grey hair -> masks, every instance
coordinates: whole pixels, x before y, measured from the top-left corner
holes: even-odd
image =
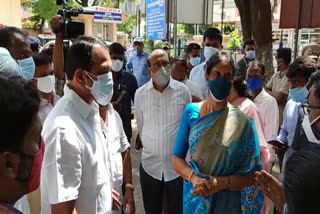
[[[167,51],[165,51],[162,49],[157,49],[155,50],[149,55],[148,60],[148,64],[150,68],[150,61],[154,56],[165,55],[169,62],[169,58],[166,52]]]

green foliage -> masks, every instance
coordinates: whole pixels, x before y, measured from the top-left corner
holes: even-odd
[[[136,25],[136,16],[130,16],[129,18],[129,22],[120,24],[117,25],[118,29],[118,31],[122,31],[126,33],[130,36],[131,36],[132,32]]]
[[[52,19],[52,18],[56,13],[56,12],[60,7],[56,5],[56,1],[54,0],[39,0],[37,1],[32,3],[31,5],[32,9],[32,14],[33,12],[34,16],[38,16],[43,19],[48,21]]]
[[[230,33],[231,38],[230,39],[229,43],[226,45],[226,49],[229,50],[234,50],[239,47],[241,46],[242,38],[240,33],[238,29],[236,29]]]
[[[120,3],[123,3],[127,1],[130,2],[134,2],[137,0],[100,0],[99,5],[99,6],[113,8],[118,8]]]
[[[223,27],[223,34],[228,35],[232,33],[235,29],[236,28],[232,25],[228,24],[224,24]],[[215,24],[210,27],[214,27],[220,30],[221,30],[221,25],[219,24]]]

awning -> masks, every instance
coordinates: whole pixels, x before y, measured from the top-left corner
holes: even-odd
[[[297,26],[298,20],[299,18],[299,28],[316,28],[320,27],[320,1],[318,0],[281,0],[281,7],[280,24],[280,28],[296,28]],[[299,16],[299,12],[300,10],[300,14]]]

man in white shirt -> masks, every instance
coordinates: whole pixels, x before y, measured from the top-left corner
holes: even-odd
[[[100,111],[100,115],[104,122],[107,127],[109,142],[108,140],[111,156],[111,165],[112,171],[113,189],[120,194],[120,200],[123,209],[128,205],[129,214],[135,214],[135,206],[133,193],[134,187],[132,183],[132,169],[130,151],[130,145],[129,143],[123,127],[121,118],[117,111],[113,108],[112,104],[105,106],[100,106],[99,111]],[[123,182],[125,188],[124,197],[122,193],[122,188]],[[120,214],[122,209],[115,211],[114,209],[113,213],[118,213]]]
[[[186,105],[191,102],[191,96],[187,87],[183,84],[170,78],[170,70],[169,59],[165,51],[161,50],[155,50],[150,56],[148,60],[149,66],[149,72],[152,78],[151,80],[137,91],[135,97],[135,108],[139,133],[143,147],[141,160],[140,173],[140,179],[142,190],[144,205],[146,214],[161,214],[162,210],[163,200],[168,213],[178,214],[182,213],[182,178],[172,169],[171,160],[176,137],[183,111]]]
[[[183,83],[187,86],[191,94],[192,98],[192,102],[200,102],[204,99],[203,98],[201,91],[195,84],[188,79],[187,78],[187,60],[183,58],[176,58],[171,65],[171,76],[173,79]]]
[[[222,49],[222,37],[221,33],[218,29],[214,28],[208,28],[205,32],[203,36],[204,54],[205,60],[206,61],[202,63],[193,68],[190,73],[189,79],[196,85],[201,88],[203,99],[207,99],[209,93],[207,83],[205,76],[206,75],[207,63],[211,57],[213,55]]]
[[[263,79],[265,72],[265,67],[263,64],[256,61],[254,61],[249,64],[247,75],[247,83],[254,97],[254,101],[256,105],[259,110],[261,117],[264,131],[264,135],[267,142],[276,139],[278,134],[279,126],[279,112],[278,105],[276,99],[266,92],[263,86]],[[275,160],[275,153],[271,145],[270,147],[268,143],[269,150],[271,154],[270,160],[273,161]]]
[[[47,214],[73,213],[84,214],[104,214],[112,212],[112,175],[108,143],[105,142],[108,138],[108,132],[99,114],[99,107],[97,103],[105,105],[111,102],[113,85],[111,69],[111,60],[107,49],[104,43],[96,38],[83,36],[75,41],[68,51],[68,56],[66,73],[69,81],[65,88],[65,94],[49,114],[44,124],[42,134],[46,145],[46,149],[41,176],[41,205],[42,213]]]

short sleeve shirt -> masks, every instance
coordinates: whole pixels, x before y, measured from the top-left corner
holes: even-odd
[[[270,88],[272,92],[281,92],[287,95],[289,94],[289,84],[288,79],[286,76],[286,75],[288,71],[288,70],[281,72],[279,72],[275,73],[270,80],[267,85],[266,88]]]

